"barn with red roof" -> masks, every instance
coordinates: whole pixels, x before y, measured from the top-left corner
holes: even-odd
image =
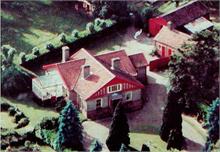
[[[142,107],[142,90],[146,81],[146,68],[148,64],[143,54],[141,53],[128,56],[124,50],[121,50],[98,55],[93,55],[85,49],[81,49],[73,55],[69,57],[69,50],[67,47],[63,47],[63,58],[62,62],[42,66],[45,71],[45,75],[37,77],[32,80],[32,90],[34,94],[44,102],[46,102],[53,98],[64,97],[72,100],[75,105],[84,115],[84,116],[92,119],[96,119],[111,115],[118,102],[122,101],[125,108],[129,111],[137,110]],[[44,83],[48,81],[52,83]]]

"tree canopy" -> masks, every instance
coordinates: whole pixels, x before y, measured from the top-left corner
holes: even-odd
[[[205,148],[205,152],[206,151],[210,152],[213,148],[214,144],[216,144],[216,143],[219,139],[219,122],[220,124],[219,117],[220,100],[218,97],[217,99],[213,101],[213,102],[209,108],[207,113],[206,118],[208,130],[208,136]]]
[[[122,143],[123,144],[126,146],[130,144],[129,131],[129,126],[127,120],[127,118],[124,112],[121,102],[120,101],[117,105],[115,110],[114,113],[110,129],[108,139],[107,137],[106,143],[109,149],[109,150],[114,151],[119,151],[121,147]]]
[[[171,73],[171,87],[175,92],[179,92],[180,94],[178,101],[181,101],[185,108],[184,112],[190,112],[195,113],[199,111],[197,104],[200,103],[206,103],[210,104],[212,100],[216,99],[218,96],[218,92],[219,88],[218,83],[218,78],[219,60],[218,56],[219,34],[217,30],[211,31],[207,30],[200,33],[195,34],[193,37],[194,44],[185,44],[182,48],[178,50],[179,54],[173,55],[169,64],[170,69]]]
[[[55,138],[54,146],[57,151],[62,151],[64,147],[65,148],[70,148],[74,150],[83,150],[83,142],[82,129],[83,129],[79,118],[79,114],[72,102],[73,101],[68,101],[66,105],[61,112],[60,116],[59,117],[59,125],[56,140]]]

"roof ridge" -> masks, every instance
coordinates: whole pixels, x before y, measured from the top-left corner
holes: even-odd
[[[102,54],[98,54],[94,55],[95,57],[104,55],[109,54],[111,54],[119,52],[125,52],[125,50],[123,49],[121,50],[117,50],[109,52],[103,52]]]

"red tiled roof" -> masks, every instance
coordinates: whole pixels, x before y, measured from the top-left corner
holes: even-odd
[[[145,58],[143,53],[137,53],[139,54],[130,55],[129,57],[131,61],[135,68],[144,67],[142,66],[147,66],[148,64],[147,60],[145,59],[147,58]]]
[[[136,74],[136,72],[129,58],[126,54],[124,50],[96,56],[94,56],[84,49],[80,49],[79,51],[74,54],[70,57],[70,61],[64,62],[66,63],[61,63],[49,65],[46,66],[49,68],[54,68],[55,65],[57,67],[56,68],[59,72],[65,84],[69,90],[73,90],[72,89],[79,94],[82,99],[86,100],[106,84],[112,80],[116,77],[119,77],[126,80],[131,82],[142,88],[143,86],[140,82],[132,77],[131,76],[129,72],[133,73],[131,74]],[[122,69],[120,71],[112,70],[111,67],[111,58],[115,58],[113,57],[120,57],[122,65],[121,66]],[[90,67],[91,75],[86,78],[83,78],[82,68],[81,67],[85,65],[90,65]]]
[[[69,90],[72,90],[76,84],[77,81],[81,72],[81,67],[84,63],[85,65],[85,60],[83,59],[79,60],[71,60],[67,62],[63,63],[57,64],[57,68],[59,72],[62,77],[65,84]]]
[[[154,41],[157,41],[164,44],[176,49],[180,48],[184,43],[190,43],[189,39],[193,38],[189,35],[176,30],[170,30],[168,27],[164,26],[163,27],[156,36],[155,35]]]
[[[119,50],[121,51],[114,51],[109,53],[109,52],[107,53],[95,56],[98,59],[106,64],[111,65],[111,62],[113,58],[120,58],[120,70],[122,70],[124,72],[134,76],[138,74],[137,73],[134,67],[129,58],[124,50]]]
[[[194,0],[190,2],[171,11],[161,15],[162,16],[158,16],[161,17],[168,21],[171,21],[174,28],[181,26],[193,21],[194,20],[200,17],[207,15],[209,12],[209,10],[207,6],[202,2],[198,0]]]

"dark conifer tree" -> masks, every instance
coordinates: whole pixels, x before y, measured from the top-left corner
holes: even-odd
[[[210,152],[213,148],[213,147],[219,139],[219,123],[220,125],[219,116],[220,100],[218,97],[216,100],[214,100],[212,104],[208,110],[207,116],[206,120],[207,118],[208,135],[205,147],[205,151],[206,151]]]
[[[126,146],[128,146],[130,144],[129,131],[129,126],[127,120],[126,114],[124,112],[123,107],[121,103],[122,102],[119,102],[115,109],[111,125],[108,138],[107,137],[106,143],[109,149],[109,150],[114,151],[119,151],[121,147],[122,143],[123,144]]]
[[[82,129],[83,129],[80,121],[78,112],[72,103],[72,101],[68,101],[66,106],[65,106],[61,112],[59,119],[59,125],[56,139],[54,143],[54,146],[57,151],[62,151],[64,147],[66,148],[70,148],[74,150],[83,150],[83,142]]]

